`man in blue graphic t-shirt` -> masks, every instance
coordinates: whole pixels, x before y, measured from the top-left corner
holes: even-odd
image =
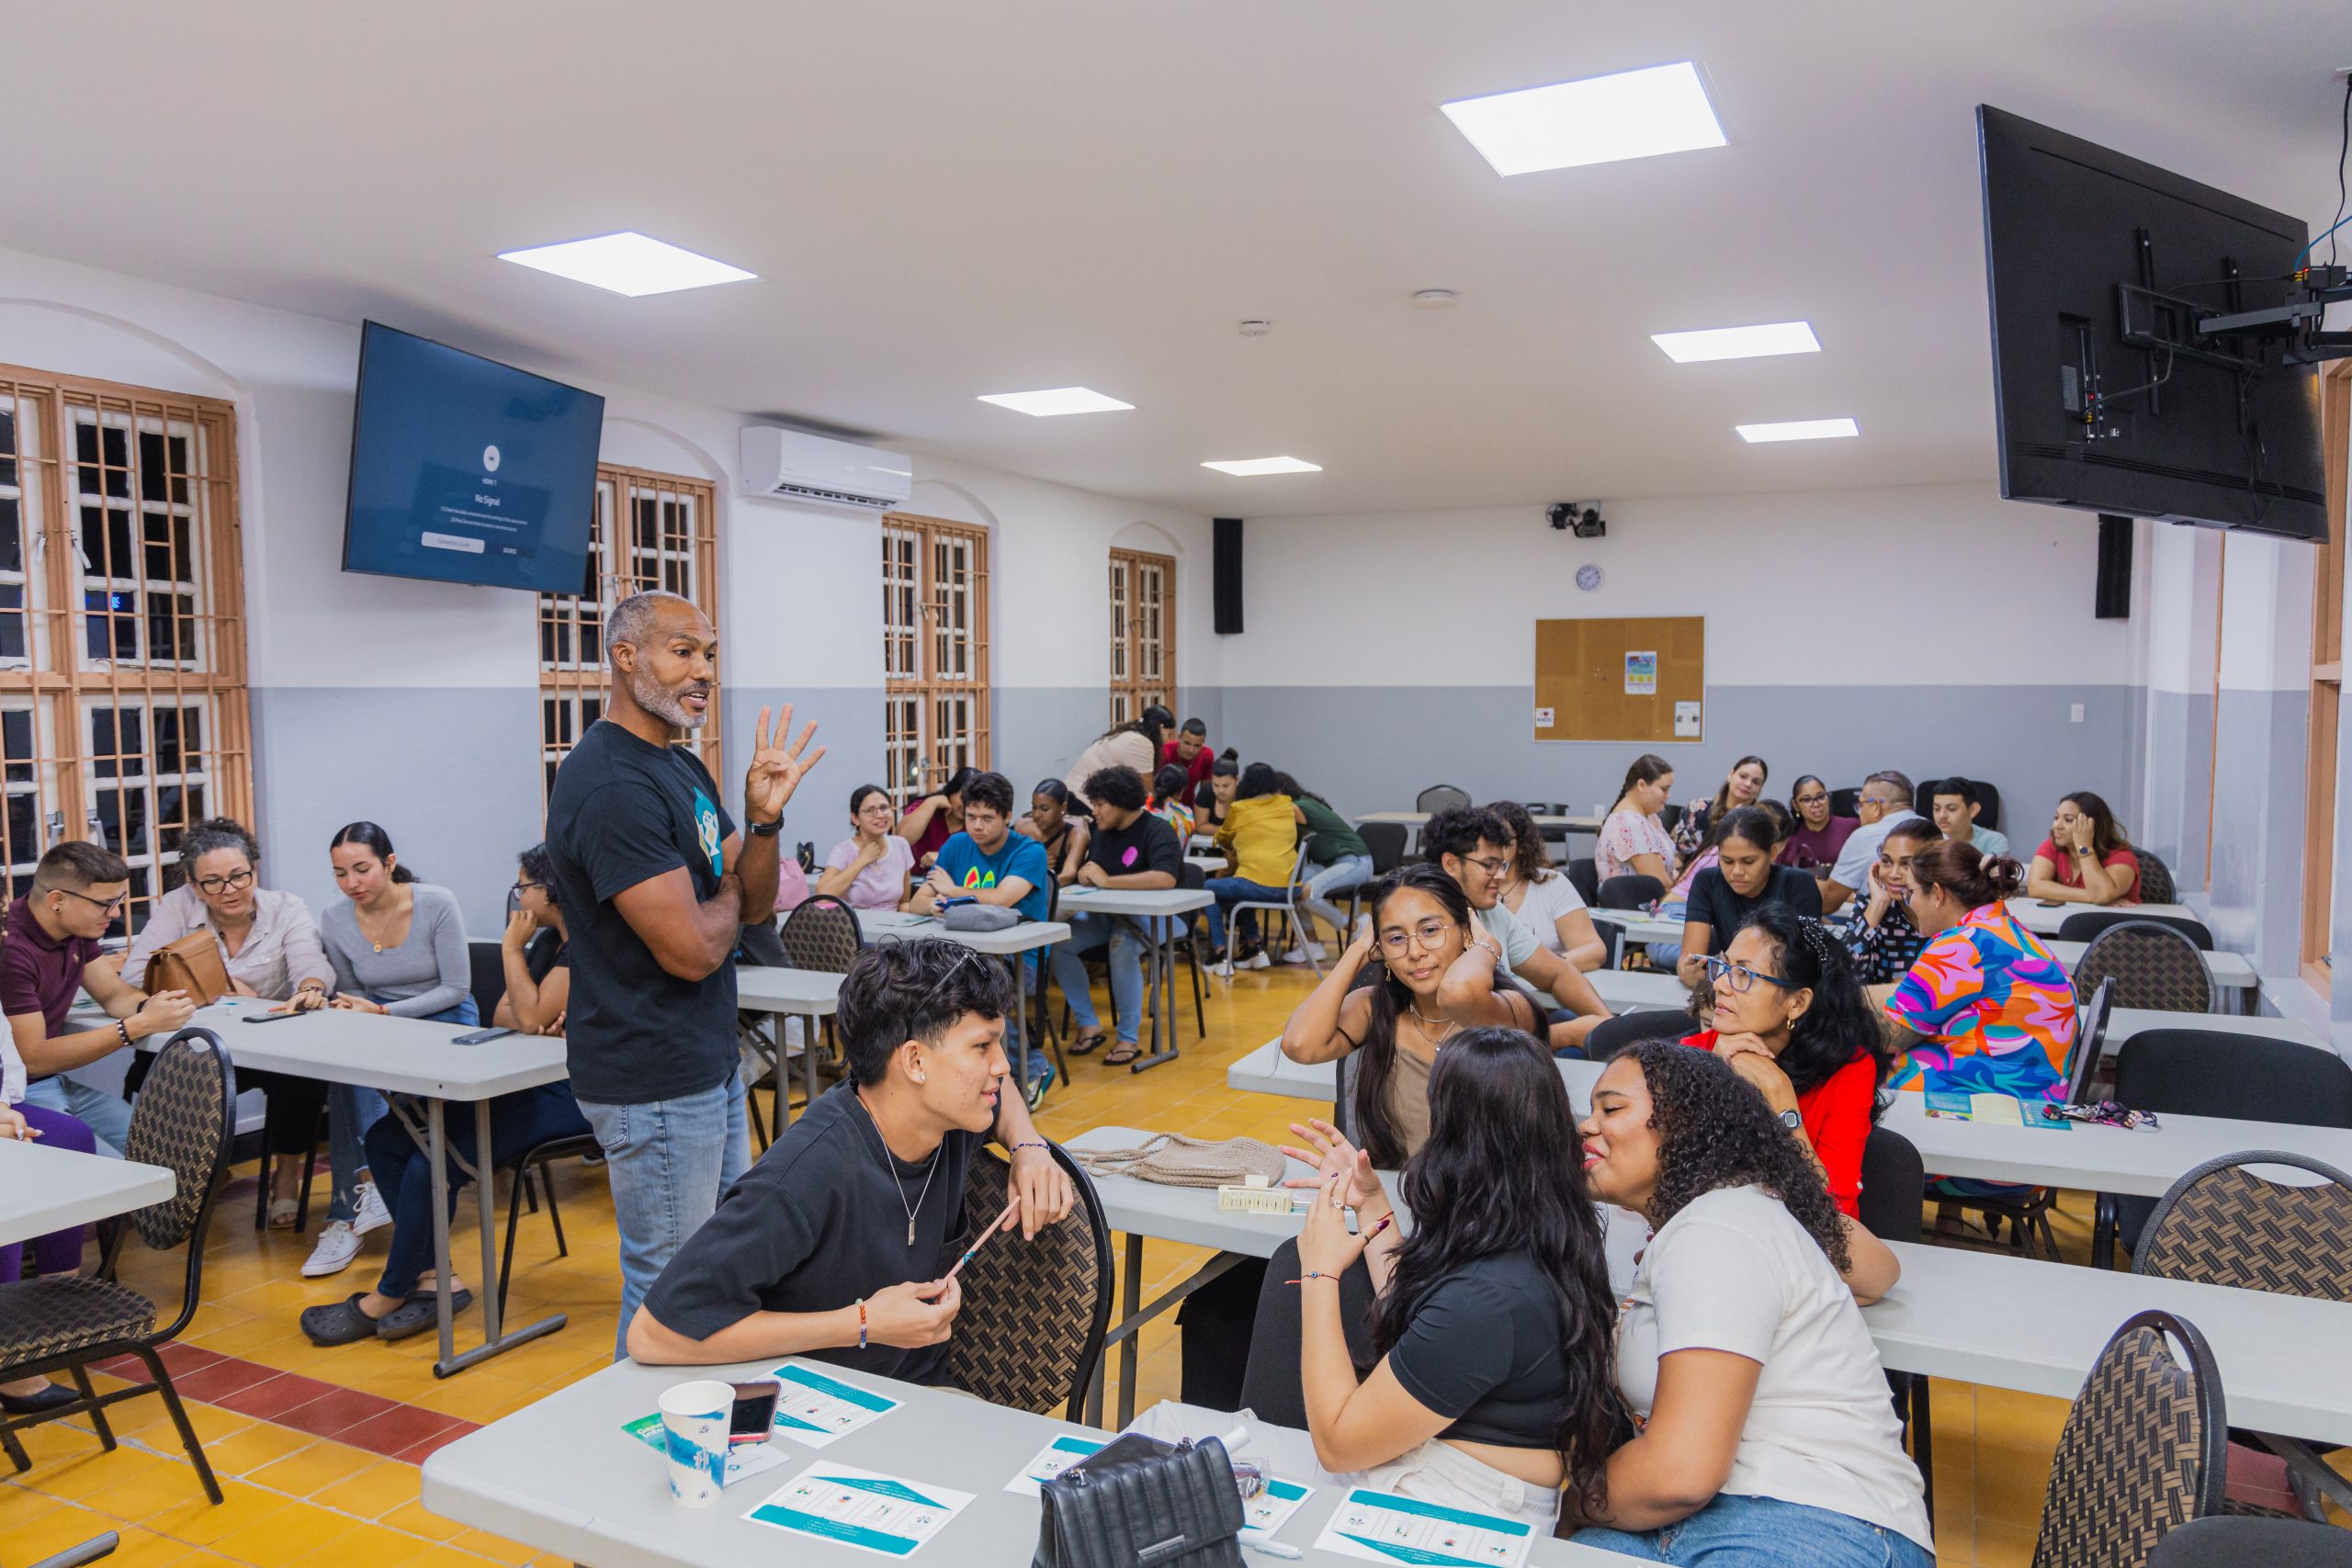
[[[999,773],[982,773],[967,782],[964,794],[965,828],[942,845],[933,870],[916,889],[907,908],[917,913],[933,914],[943,898],[969,897],[987,904],[1015,908],[1025,920],[1046,920],[1051,908],[1052,872],[1045,849],[1038,841],[1010,830],[1014,796],[1011,782]],[[1028,1041],[1022,1074],[1033,1110],[1052,1080],[1052,1067],[1043,1049]],[[1017,1023],[1008,1019],[1005,1046],[1009,1055],[1023,1050]],[[1021,955],[1023,985],[1028,987],[1037,968],[1035,951]]]

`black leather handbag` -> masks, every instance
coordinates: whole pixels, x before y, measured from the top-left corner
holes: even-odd
[[[1234,1468],[1221,1441],[1213,1438],[1173,1445],[1133,1433],[1120,1436],[1080,1464],[1041,1484],[1044,1515],[1033,1568],[1238,1568],[1242,1561],[1238,1539],[1245,1519]]]

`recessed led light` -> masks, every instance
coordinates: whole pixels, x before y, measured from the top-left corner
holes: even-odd
[[[978,400],[1036,417],[1045,417],[1091,412],[1131,410],[1135,406],[1081,387],[1068,387],[1034,391],[984,395]]]
[[[1744,441],[1755,444],[1859,436],[1859,427],[1851,417],[1828,419],[1741,424],[1735,427]]]
[[[1798,321],[1742,327],[1656,333],[1651,338],[1676,364],[1819,352],[1819,344],[1808,322]]]
[[[1322,471],[1320,466],[1286,456],[1259,458],[1207,461],[1201,466],[1237,477],[1251,477]]]
[[[1507,175],[1723,146],[1726,141],[1693,63],[1682,62],[1447,103],[1442,109],[1499,175]]]
[[[589,239],[502,253],[498,258],[630,297],[639,297],[755,278],[757,275],[633,231],[623,231]]]

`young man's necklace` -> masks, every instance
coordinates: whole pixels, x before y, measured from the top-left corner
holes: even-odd
[[[893,1190],[899,1198],[907,1219],[906,1246],[912,1249],[916,1240],[916,1217],[927,1194],[940,1155],[944,1150],[944,1142],[933,1150],[922,1187],[913,1205],[908,1207],[895,1165],[871,1111],[859,1097],[858,1102],[874,1126],[874,1135],[880,1148],[886,1169],[892,1180]]]

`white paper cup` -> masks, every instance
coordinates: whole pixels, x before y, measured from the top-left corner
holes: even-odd
[[[664,1392],[658,1404],[663,1425],[671,1491],[673,1502],[684,1507],[704,1507],[717,1501],[722,1489],[733,1400],[732,1385],[719,1381],[703,1380],[675,1385]]]

